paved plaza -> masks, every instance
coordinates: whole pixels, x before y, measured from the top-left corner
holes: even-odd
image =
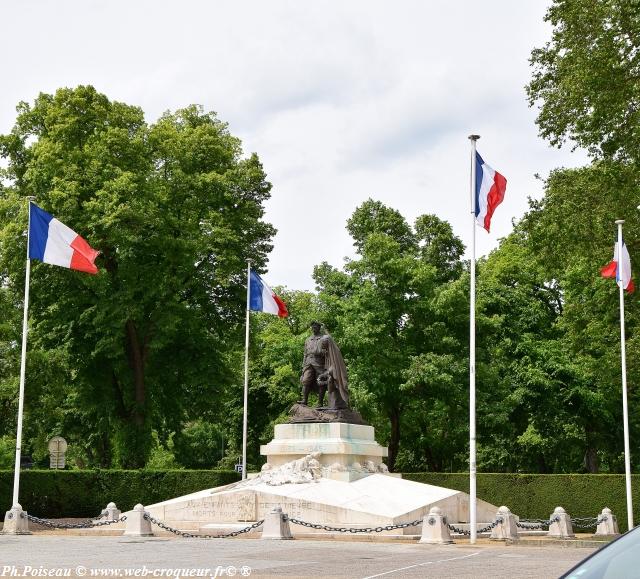
[[[502,543],[482,542],[474,546],[463,543],[446,546],[435,546],[396,542],[320,541],[304,540],[282,541],[268,541],[252,539],[231,539],[207,540],[168,538],[129,539],[122,537],[97,537],[37,534],[32,536],[0,536],[0,577],[39,576],[67,573],[73,577],[160,577],[181,576],[274,578],[281,577],[356,578],[361,579],[378,577],[399,578],[451,577],[456,578],[555,578],[594,550],[587,548],[506,546]]]

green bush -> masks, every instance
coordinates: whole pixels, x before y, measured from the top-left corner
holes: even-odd
[[[505,505],[515,514],[523,518],[548,518],[556,506],[561,506],[573,517],[595,517],[605,507],[609,507],[617,517],[621,533],[627,530],[625,475],[610,474],[602,475],[574,474],[542,475],[495,473],[477,473],[477,497],[496,506]],[[469,492],[469,475],[465,473],[406,473],[402,478],[428,484]],[[632,475],[632,481],[634,512],[634,522],[640,520],[640,475]]]
[[[21,473],[20,500],[22,507],[32,515],[51,518],[96,516],[113,500],[122,511],[130,510],[137,503],[147,505],[202,490],[236,482],[240,477],[235,471],[145,470],[74,470],[64,471],[42,470],[26,470]],[[10,508],[12,500],[13,470],[1,470],[0,475],[0,511],[4,512]]]
[[[0,469],[12,468],[15,463],[15,454],[16,442],[15,438],[7,435],[0,437]]]
[[[174,436],[174,454],[177,460],[182,466],[192,469],[205,469],[217,466],[219,461],[224,457],[224,446],[223,432],[219,424],[202,421],[197,421],[187,425],[183,430]]]

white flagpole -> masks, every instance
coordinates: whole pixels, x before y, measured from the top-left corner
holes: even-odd
[[[15,464],[14,476],[13,499],[12,507],[19,505],[19,491],[21,459],[22,430],[23,424],[24,396],[25,385],[26,363],[27,336],[28,330],[28,311],[29,297],[30,275],[30,259],[29,252],[30,230],[30,210],[33,197],[28,197],[28,217],[27,240],[27,253],[25,283],[25,289],[23,318],[22,341],[21,360],[19,390],[19,398],[17,424]]]
[[[626,495],[628,526],[628,531],[634,527],[633,520],[633,513],[631,487],[630,451],[629,438],[628,413],[627,391],[626,366],[625,329],[624,290],[622,280],[617,280],[619,288],[620,314],[621,358],[623,411],[624,441],[625,471]],[[618,227],[617,262],[618,271],[620,271],[622,264],[622,246],[623,242],[622,227],[624,220],[615,220]]]
[[[244,363],[245,367],[244,378],[244,400],[243,423],[242,463],[242,480],[247,479],[247,466],[246,462],[247,446],[248,409],[248,397],[249,361],[249,340],[250,318],[250,283],[251,261],[249,258],[247,261],[247,291],[246,314],[245,352],[245,358]]]
[[[470,544],[475,544],[477,536],[476,521],[477,520],[476,491],[476,407],[475,374],[475,272],[475,260],[476,218],[475,214],[476,208],[475,198],[476,164],[476,141],[481,137],[477,135],[470,135],[471,147],[471,202],[472,234],[470,268],[470,316],[469,377],[469,431],[470,441],[469,448],[470,452],[469,461],[470,488],[469,499]]]

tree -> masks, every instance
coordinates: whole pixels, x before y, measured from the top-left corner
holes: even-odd
[[[39,205],[76,230],[102,252],[97,261],[101,273],[95,277],[37,263],[33,266],[30,350],[63,350],[73,391],[73,405],[82,410],[84,422],[101,442],[93,441],[86,447],[94,464],[136,467],[144,465],[152,440],[152,428],[164,437],[211,406],[234,378],[227,351],[240,342],[244,295],[244,266],[249,255],[258,269],[264,264],[274,229],[262,219],[270,188],[256,154],[242,159],[239,140],[230,135],[225,124],[196,106],[165,114],[155,125],[146,125],[141,109],[111,100],[87,86],[40,95],[32,106],[22,102],[13,132],[0,138],[0,152],[7,161],[10,184],[0,194],[0,275],[17,296],[23,289],[26,212],[25,195],[35,195]]]
[[[569,139],[590,151],[592,155],[638,161],[640,157],[640,31],[640,0],[609,0],[596,2],[589,0],[555,0],[544,18],[554,26],[552,40],[543,47],[533,50],[530,61],[534,70],[532,79],[527,88],[530,106],[541,102],[537,121],[542,136],[558,147]]]
[[[371,419],[377,412],[386,418],[387,423],[378,423],[383,438],[389,438],[389,468],[393,470],[400,450],[403,420],[408,424],[415,415],[411,411],[416,398],[434,396],[424,381],[435,366],[441,373],[449,374],[449,348],[457,343],[448,330],[442,311],[451,303],[443,291],[460,273],[459,259],[463,249],[462,243],[454,236],[449,225],[431,215],[418,218],[415,228],[411,228],[401,214],[377,201],[369,200],[357,208],[348,222],[347,228],[354,240],[359,259],[348,261],[343,272],[326,263],[316,266],[314,273],[323,310],[323,320],[340,345],[348,366],[353,403]],[[430,451],[423,448],[417,454],[428,455]]]
[[[586,470],[593,472],[601,468],[613,471],[619,470],[622,442],[620,350],[618,289],[613,281],[600,278],[599,268],[611,260],[614,241],[617,236],[614,220],[626,215],[625,236],[632,263],[640,263],[639,249],[640,217],[636,208],[638,179],[635,169],[625,162],[599,161],[586,168],[554,171],[548,180],[544,200],[531,203],[531,210],[525,217],[520,226],[546,280],[560,289],[562,311],[556,322],[559,335],[556,348],[567,360],[565,367],[571,370],[558,397],[566,417],[575,427],[582,452],[578,454]],[[640,377],[637,359],[639,353],[637,329],[640,313],[636,299],[626,299],[628,380],[630,385],[636,383]],[[639,426],[640,416],[634,409],[638,393],[630,388],[630,419],[633,433]]]

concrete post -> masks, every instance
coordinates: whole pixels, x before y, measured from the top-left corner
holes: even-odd
[[[28,535],[33,534],[29,531],[27,515],[27,512],[23,511],[20,504],[16,504],[5,514],[4,523],[2,534],[13,535]]]
[[[516,523],[516,519],[507,506],[502,506],[497,510],[496,519],[501,521],[492,530],[490,539],[495,540],[518,539],[518,529]]]
[[[550,515],[550,519],[556,519],[558,520],[550,524],[547,536],[549,537],[562,538],[575,538],[570,517],[562,507],[556,507],[555,512]]]
[[[123,536],[138,537],[142,537],[153,536],[151,522],[144,517],[145,513],[143,505],[137,504],[131,512],[127,513],[126,528]]]
[[[107,521],[116,521],[120,519],[121,515],[121,511],[117,507],[115,503],[110,502],[102,513],[103,517],[105,517]]]
[[[288,540],[293,539],[288,520],[283,512],[281,507],[274,507],[271,511],[266,514],[262,529],[261,539],[278,540]]]
[[[432,507],[428,515],[423,516],[422,531],[422,535],[419,543],[424,544],[449,544],[453,543],[447,521],[446,516],[443,515],[442,510],[438,507]]]
[[[618,535],[619,531],[616,516],[612,514],[612,511],[608,508],[605,507],[599,517],[601,521],[597,526],[596,535]]]

